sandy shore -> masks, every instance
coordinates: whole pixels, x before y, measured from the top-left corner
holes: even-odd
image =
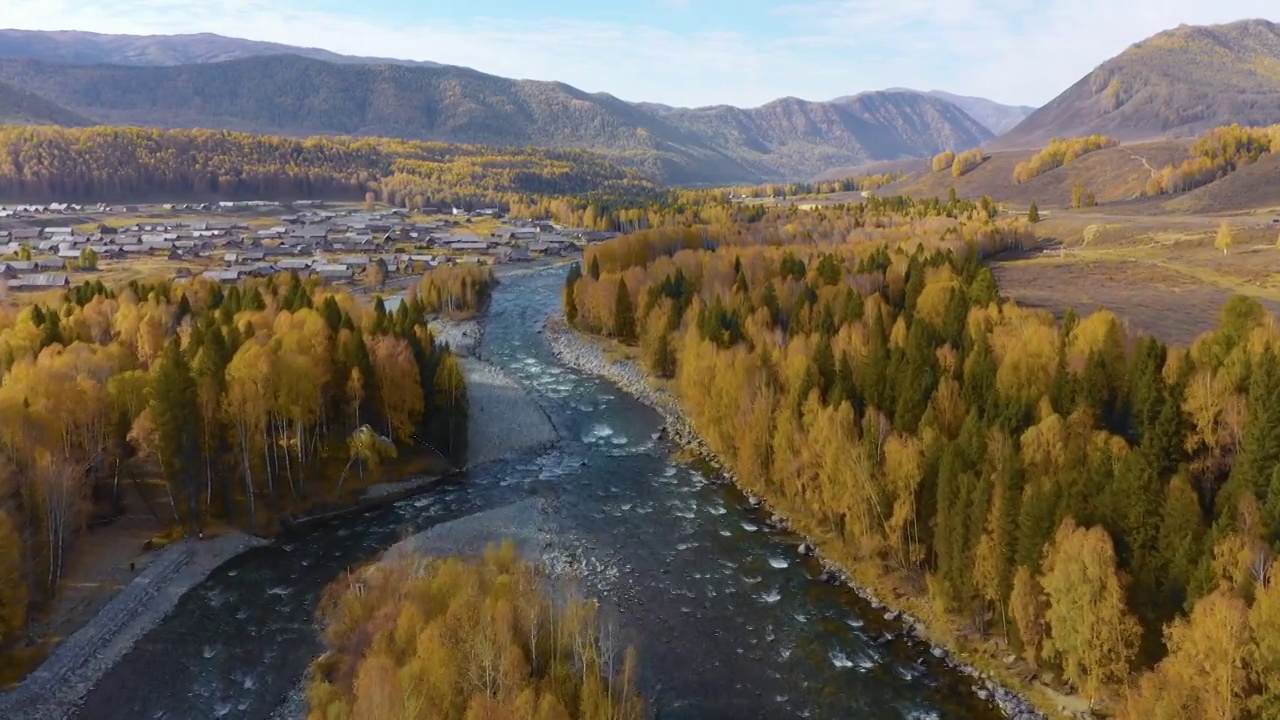
[[[50,657],[15,689],[0,696],[0,717],[27,720],[61,720],[69,716],[96,682],[148,632],[165,618],[185,593],[208,577],[217,567],[248,549],[266,544],[265,540],[240,533],[234,533],[203,541],[188,539],[168,547],[91,620],[58,647]]]

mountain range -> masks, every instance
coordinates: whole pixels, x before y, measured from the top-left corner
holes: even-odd
[[[123,124],[176,128],[202,127],[289,135],[375,135],[450,142],[593,149],[637,169],[661,183],[720,184],[806,179],[824,173],[980,146],[991,151],[1040,148],[1051,138],[1103,133],[1128,141],[1189,136],[1223,123],[1268,124],[1280,122],[1280,28],[1266,20],[1249,20],[1225,25],[1175,28],[1137,43],[1102,64],[1041,109],[1007,106],[982,98],[895,88],[816,102],[787,97],[753,108],[722,106],[687,108],[622,100],[606,93],[589,93],[562,83],[504,78],[461,67],[392,59],[345,56],[327,51],[209,35],[134,36],[0,30],[0,123]]]
[[[267,55],[289,54],[340,64],[397,64],[411,66],[439,67],[438,63],[387,58],[343,55],[326,50],[226,37],[210,33],[167,35],[113,35],[79,31],[35,31],[0,29],[0,58],[32,58],[67,64],[101,64],[142,66],[200,64]]]
[[[981,145],[995,136],[949,101],[911,92],[882,92],[826,103],[785,98],[751,109],[721,106],[690,109],[624,101],[604,93],[588,93],[562,83],[501,78],[462,67],[330,62],[296,55],[266,54],[216,62],[173,65],[73,64],[31,58],[0,60],[0,79],[98,123],[181,128],[205,127],[287,135],[370,135],[481,144],[587,148],[599,150],[661,181],[676,183],[758,182],[808,177],[834,166],[917,156]]]

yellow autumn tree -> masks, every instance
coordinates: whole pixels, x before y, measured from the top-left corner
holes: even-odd
[[[1225,221],[1220,223],[1215,239],[1214,246],[1222,251],[1223,255],[1227,255],[1228,251],[1234,244],[1234,234],[1229,224]]]
[[[635,654],[620,644],[614,629],[598,620],[594,603],[579,597],[553,598],[554,586],[541,568],[516,557],[514,545],[490,546],[482,560],[468,561],[456,558],[428,561],[403,553],[366,567],[327,588],[319,609],[327,652],[311,666],[307,693],[312,720],[349,720],[431,718],[443,720],[483,720],[501,718],[540,720],[642,720],[645,706],[635,689]]]
[[[1061,662],[1064,673],[1089,699],[1091,704],[1103,686],[1126,678],[1137,649],[1140,628],[1127,609],[1123,583],[1117,570],[1115,553],[1109,534],[1101,527],[1084,529],[1068,518],[1059,527],[1044,561],[1042,582],[1049,603],[1045,615],[1048,632],[1046,655]]]

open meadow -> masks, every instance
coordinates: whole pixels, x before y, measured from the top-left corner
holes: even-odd
[[[1167,342],[1186,344],[1216,325],[1222,305],[1235,293],[1253,297],[1272,312],[1280,315],[1280,223],[1272,223],[1268,216],[1252,214],[1221,217],[1204,215],[1128,215],[1064,211],[1036,225],[1039,244],[1020,253],[1006,253],[993,263],[1003,294],[1024,306],[1045,308],[1059,315],[1072,307],[1082,314],[1101,308],[1109,309],[1128,322],[1134,330],[1150,333]],[[1232,243],[1225,251],[1215,245],[1223,222],[1231,229]]]

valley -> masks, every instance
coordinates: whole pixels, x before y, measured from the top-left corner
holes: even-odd
[[[786,96],[756,107],[677,107],[447,65],[201,34],[148,36],[0,30],[0,684],[0,716],[36,720],[303,720],[724,718],[1268,720],[1280,704],[1280,332],[1280,27],[1264,19],[1177,27],[1136,42],[1038,108],[934,90],[890,88],[815,101]]]

